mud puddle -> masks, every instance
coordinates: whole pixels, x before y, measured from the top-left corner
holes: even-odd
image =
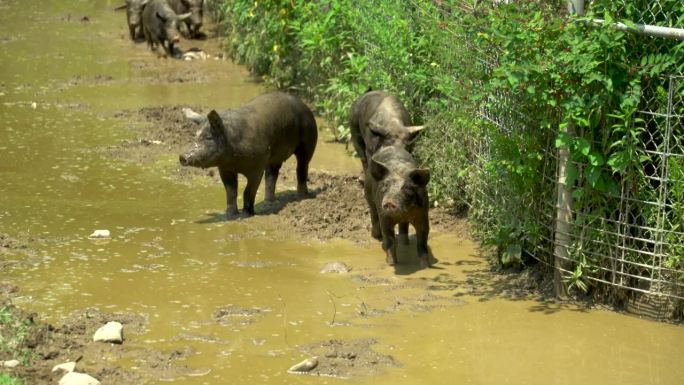
[[[436,263],[433,269],[421,269],[415,258],[415,240],[399,248],[399,266],[387,268],[378,242],[370,240],[366,207],[357,177],[361,166],[342,146],[325,139],[324,130],[310,169],[315,199],[294,200],[295,180],[290,162],[279,179],[276,205],[265,205],[259,192],[256,217],[225,222],[225,193],[213,171],[180,168],[177,156],[196,130],[179,116],[179,108],[189,106],[201,111],[234,107],[265,91],[245,70],[226,60],[164,60],[128,40],[123,13],[111,12],[111,2],[21,1],[2,2],[0,110],[4,125],[0,133],[0,234],[1,291],[18,307],[35,313],[36,325],[54,325],[45,356],[58,361],[82,357],[76,365],[106,383],[253,384],[330,383],[343,381],[329,376],[349,377],[359,384],[409,384],[422,383],[519,384],[574,383],[675,384],[684,376],[678,360],[684,353],[682,329],[609,312],[547,301],[517,284],[512,276],[493,273],[474,243],[467,236],[467,223],[441,210],[432,210],[431,250]],[[94,345],[88,340],[95,325],[122,315],[130,329],[122,346]],[[50,359],[17,369],[42,381],[53,382]],[[288,367],[317,356],[320,376],[288,374]],[[215,57],[220,42],[211,39],[180,43],[184,51],[196,45]],[[344,262],[349,272],[321,274],[324,265]],[[93,240],[87,236],[98,228],[111,230],[111,239]]]

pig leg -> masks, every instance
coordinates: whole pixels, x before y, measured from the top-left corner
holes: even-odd
[[[388,222],[381,219],[382,241],[382,247],[386,254],[386,262],[391,266],[397,265],[396,246],[396,242],[394,230],[394,224]]]
[[[427,216],[423,218],[419,226],[413,226],[416,228],[417,248],[418,255],[420,263],[422,267],[430,267],[430,263],[428,245],[429,224]]]
[[[364,195],[368,204],[371,218],[371,225],[372,223],[371,233],[372,237],[378,240],[382,240],[382,232],[381,232],[377,207],[373,198],[372,191],[372,187],[371,183],[369,183],[364,185]]]
[[[283,163],[278,164],[272,165],[267,166],[265,170],[265,183],[266,187],[265,192],[265,200],[271,202],[276,200],[275,193],[276,187],[276,183],[279,175],[279,171]]]
[[[399,224],[399,241],[406,245],[409,244],[408,229],[409,223],[405,222]]]
[[[238,215],[237,196],[238,181],[237,177],[237,173],[229,171],[225,169],[219,167],[219,171],[221,179],[224,185],[226,193],[227,205],[226,213],[229,218],[234,217]]]
[[[257,191],[263,177],[264,173],[264,168],[258,168],[258,170],[245,175],[247,178],[247,185],[244,191],[243,196],[243,210],[245,214],[249,216],[254,215],[254,204]]]
[[[295,151],[295,155],[297,160],[297,193],[300,198],[305,198],[309,196],[307,183],[308,175],[308,171],[309,163],[313,155],[313,151],[306,151],[303,146],[299,146]]]
[[[131,40],[135,41],[136,39],[137,34],[136,33],[136,26],[133,26],[129,25],[129,31],[131,39]]]
[[[383,239],[382,233],[379,222],[379,218],[377,208],[373,202],[369,202],[369,209],[371,217],[371,222],[372,226],[371,231],[371,236],[379,241]]]
[[[361,135],[352,135],[352,143],[355,150],[361,161],[364,172],[367,166],[366,149],[365,143]]]

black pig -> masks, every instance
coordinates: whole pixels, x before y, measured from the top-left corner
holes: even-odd
[[[177,23],[191,17],[190,13],[177,15],[168,4],[166,0],[150,0],[143,9],[143,32],[148,45],[152,50],[156,49],[158,45],[161,45],[168,56],[174,57],[174,44],[179,42],[180,38],[178,34]]]
[[[397,264],[395,235],[394,231],[395,225],[399,224],[399,236],[408,241],[408,223],[416,229],[417,251],[421,266],[426,267],[430,264],[427,245],[429,230],[429,221],[428,217],[429,201],[426,186],[430,178],[430,170],[417,168],[414,158],[401,146],[395,145],[383,147],[376,152],[370,160],[366,173],[364,187],[366,199],[370,208],[372,227],[372,236],[377,239],[381,239],[383,249],[386,253],[386,260],[389,265]]]
[[[135,41],[135,40],[144,36],[142,25],[142,15],[144,7],[149,0],[126,0],[126,10],[127,22],[129,30],[131,40]]]
[[[196,37],[203,23],[203,0],[168,0],[168,2],[171,7],[177,14],[190,13],[191,16],[179,25],[182,34],[187,37]]]
[[[424,126],[411,126],[407,110],[397,97],[382,91],[369,91],[356,100],[352,107],[349,119],[352,143],[361,160],[364,171],[367,167],[367,163],[374,153],[384,146],[399,145],[406,147],[413,141],[418,133],[422,130]]]
[[[254,215],[254,201],[258,187],[265,172],[266,178],[265,201],[275,201],[275,186],[282,163],[294,153],[297,160],[297,191],[300,198],[308,195],[307,183],[308,167],[317,143],[317,127],[313,114],[305,104],[295,97],[281,92],[260,95],[242,107],[225,111],[220,114],[212,110],[205,119],[201,118],[202,128],[192,149],[180,156],[179,160],[182,165],[206,168],[217,166],[227,194],[227,215],[231,217],[238,214],[237,201],[237,173],[247,176],[247,185],[243,194],[244,212],[248,215]],[[192,119],[193,113],[185,112]]]

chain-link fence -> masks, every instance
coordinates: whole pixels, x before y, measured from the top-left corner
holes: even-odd
[[[601,193],[602,208],[594,207],[584,201],[568,203],[569,219],[564,226],[559,226],[559,195],[565,190],[571,194],[588,181],[581,178],[567,186],[563,183],[561,163],[568,161],[559,156],[560,151],[553,143],[559,132],[531,132],[527,123],[532,117],[516,112],[516,101],[501,95],[489,101],[489,107],[481,111],[481,116],[497,128],[497,136],[543,136],[535,142],[544,144],[542,166],[538,171],[542,181],[533,201],[520,201],[507,191],[510,187],[503,179],[495,184],[468,186],[474,201],[485,202],[473,204],[474,216],[479,220],[500,227],[510,221],[515,229],[517,217],[523,217],[534,225],[526,231],[535,235],[527,238],[521,248],[536,259],[560,271],[566,286],[573,274],[581,272],[583,278],[623,298],[625,305],[641,307],[640,311],[656,316],[672,311],[673,307],[681,307],[684,296],[684,74],[680,71],[645,79],[641,83],[641,99],[634,121],[640,128],[635,154],[639,154],[642,169],[614,177],[618,189]],[[666,55],[679,41],[661,36],[676,37],[684,26],[684,16],[671,0],[643,1],[623,1],[619,3],[611,24],[638,36],[640,48],[635,54],[646,64],[653,55]],[[483,138],[479,159],[483,165],[488,162],[489,138]],[[587,2],[582,6],[599,14],[606,10],[601,1]],[[588,165],[570,160],[570,167],[581,170]],[[658,30],[659,36],[653,36],[649,31],[656,27],[668,27]],[[507,213],[493,213],[497,206]],[[484,166],[476,172],[489,173]],[[597,25],[607,21],[596,20]],[[616,4],[611,4],[613,12]]]

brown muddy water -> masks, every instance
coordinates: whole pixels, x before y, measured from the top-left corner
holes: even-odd
[[[206,178],[178,178],[177,152],[160,147],[153,160],[127,159],[127,152],[113,157],[106,149],[135,139],[134,129],[146,126],[130,112],[146,107],[188,105],[222,109],[237,106],[265,90],[242,69],[226,60],[186,61],[157,59],[144,45],[128,42],[123,13],[111,11],[120,2],[106,1],[0,1],[0,233],[27,234],[41,241],[29,245],[33,252],[0,254],[6,261],[0,279],[21,287],[13,302],[54,324],[80,309],[95,307],[103,311],[132,313],[147,318],[142,334],[128,335],[123,348],[189,352],[181,360],[190,370],[156,374],[148,383],[209,384],[333,384],[346,380],[285,373],[288,367],[317,354],[327,374],[354,375],[357,384],[684,384],[684,328],[609,312],[541,301],[514,291],[503,277],[493,274],[462,223],[431,233],[430,245],[437,262],[432,269],[420,270],[410,248],[402,248],[399,259],[410,260],[396,271],[385,266],[379,244],[364,239],[318,239],[315,233],[302,234],[280,217],[297,214],[287,210],[229,223],[221,220],[226,198],[217,180]],[[343,146],[320,140],[311,172],[353,177],[361,171],[357,160],[350,157]],[[349,274],[320,274],[322,266],[340,260],[352,268]],[[216,39],[180,43],[182,50],[197,45],[216,56]],[[110,358],[109,365],[133,371],[142,370],[135,360]],[[110,241],[93,241],[87,237],[94,229],[108,229],[113,233]],[[294,190],[292,178],[278,183],[281,192]],[[337,197],[342,202],[365,205],[358,197]],[[311,348],[325,343],[329,350]]]

